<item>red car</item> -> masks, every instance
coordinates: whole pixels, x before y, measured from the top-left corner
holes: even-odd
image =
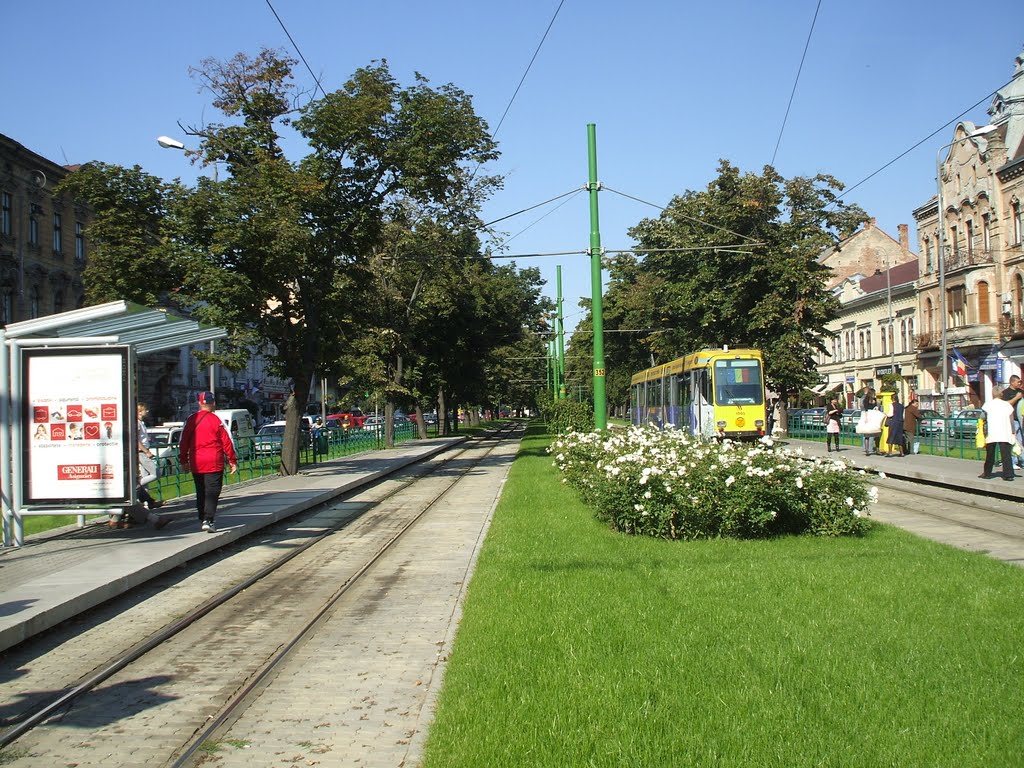
[[[327,419],[337,419],[342,426],[347,424],[349,428],[361,429],[364,425],[366,418],[361,411],[355,410],[348,412],[343,412],[329,415]]]

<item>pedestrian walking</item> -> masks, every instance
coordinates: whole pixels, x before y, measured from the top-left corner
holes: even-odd
[[[839,451],[839,442],[841,429],[842,409],[836,399],[832,399],[830,402],[826,412],[826,435],[827,451],[831,453],[833,440],[835,444],[835,451]]]
[[[894,393],[886,415],[888,427],[887,444],[889,448],[889,456],[894,450],[898,450],[901,457],[906,455],[906,444],[904,432],[904,421],[905,411],[904,406],[900,403],[898,393]]]
[[[1012,416],[1013,408],[1010,403],[1002,398],[1002,392],[994,389],[993,396],[981,406],[985,413],[983,424],[986,454],[983,472],[980,477],[986,479],[993,477],[992,472],[994,467],[995,453],[998,446],[1002,466],[1002,479],[1006,481],[1014,480],[1011,446],[1015,440]]]
[[[918,425],[921,419],[919,407],[919,402],[915,396],[911,393],[909,402],[904,409],[903,423],[904,439],[908,453],[916,453]]]
[[[179,461],[183,472],[191,472],[195,483],[197,512],[202,531],[215,532],[215,518],[223,481],[223,473],[226,459],[229,466],[229,474],[237,472],[237,458],[230,436],[217,415],[212,412],[216,409],[216,398],[212,392],[201,392],[198,397],[200,410],[188,418],[183,430],[179,448]]]

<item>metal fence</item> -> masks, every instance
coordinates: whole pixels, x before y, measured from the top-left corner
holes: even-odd
[[[912,449],[916,442],[918,453],[966,459],[979,460],[984,459],[984,449],[979,449],[976,445],[977,421],[951,418],[929,418],[927,426],[919,425],[917,435],[907,436],[908,446]],[[791,420],[789,425],[788,436],[792,438],[825,442],[825,425]],[[863,443],[863,436],[856,433],[854,424],[842,423],[840,435],[840,445],[861,447]],[[888,452],[886,443],[887,431],[883,431],[879,444],[879,451]]]
[[[350,455],[384,448],[383,430],[352,429],[348,430],[324,430],[318,437],[312,438],[309,445],[299,450],[299,466],[313,466],[320,463]],[[159,478],[146,487],[156,499],[166,500],[195,494],[195,486],[191,473],[181,473],[176,457],[159,458]],[[238,453],[249,458],[239,459],[237,474],[225,474],[225,486],[233,485],[278,473],[280,458],[279,452],[257,454],[255,447],[258,438],[251,438],[248,450],[238,446]],[[415,424],[405,424],[394,427],[394,443],[399,444],[418,438],[418,431]]]

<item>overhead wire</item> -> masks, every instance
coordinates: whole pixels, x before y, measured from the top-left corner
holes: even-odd
[[[530,229],[544,219],[558,211],[562,207],[575,198],[575,196],[583,191],[583,188],[579,188],[570,197],[559,204],[546,213],[539,217],[528,225],[514,234],[502,241],[502,245],[506,245],[513,240]]]
[[[735,232],[724,227],[717,226],[693,217],[674,211],[672,215],[682,218],[707,227],[725,232],[748,241],[754,240],[755,238]],[[602,189],[655,208],[663,212],[667,211],[667,208],[617,190],[611,188],[602,184]]]
[[[821,0],[818,0],[817,5],[807,37],[794,82],[776,144],[773,153],[770,165],[774,166],[776,157],[788,119],[806,57],[818,14],[821,6]]]
[[[844,190],[828,205],[834,205],[855,189],[868,181],[947,128],[973,110],[993,97],[1000,91],[1012,84],[1012,79],[988,94],[929,134],[864,178]]]
[[[303,63],[306,67],[321,93],[326,98],[327,95],[318,78],[314,73],[300,49],[279,15],[272,5],[271,0],[265,0],[268,6],[291,43],[293,47]]]

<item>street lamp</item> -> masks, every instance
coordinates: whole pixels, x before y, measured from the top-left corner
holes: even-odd
[[[173,138],[166,136],[159,136],[156,141],[160,147],[167,149],[173,149],[185,151],[185,145],[181,142]],[[211,362],[209,369],[209,390],[216,395],[216,372],[215,363]],[[210,355],[215,354],[215,342],[210,340]],[[217,180],[217,167],[214,163],[215,183]]]
[[[168,136],[161,136],[157,138],[158,145],[163,148],[185,150],[185,145],[181,142]]]
[[[981,137],[988,130],[983,130],[972,133],[941,146],[937,151],[937,172],[936,176],[937,190],[937,204],[938,220],[937,245],[939,266],[940,316],[942,371],[943,414],[949,416],[947,384],[948,378],[947,304],[945,285],[944,222],[944,208],[942,198],[942,162],[941,155],[943,151],[965,140]]]

